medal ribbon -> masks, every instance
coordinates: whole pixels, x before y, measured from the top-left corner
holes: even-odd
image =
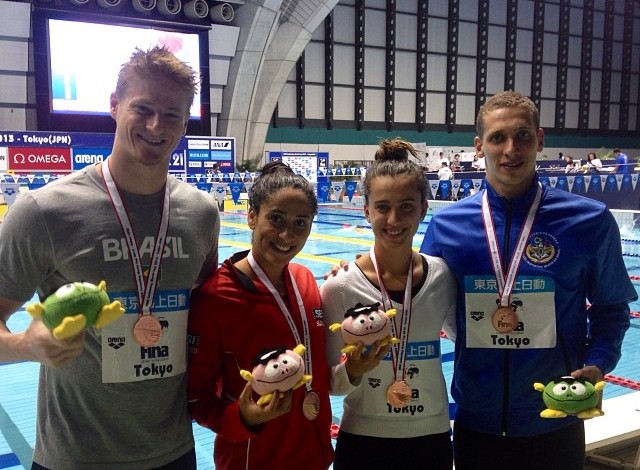
[[[487,190],[485,190],[482,200],[482,212],[486,236],[494,272],[495,277],[497,282],[500,307],[510,307],[510,297],[513,290],[526,243],[530,234],[541,199],[542,189],[539,184],[536,194],[522,227],[518,241],[505,278],[501,260],[500,251],[494,225],[488,200]]]
[[[293,334],[296,344],[304,344],[306,351],[304,359],[308,375],[312,375],[311,350],[309,326],[304,305],[295,280],[287,268],[286,272],[291,282],[298,306],[302,322],[304,337],[304,342],[301,338],[292,316],[281,296],[255,259],[250,249],[247,258],[249,264],[260,280],[267,288],[275,299]],[[312,391],[311,381],[306,384],[306,391]]]
[[[399,343],[391,345],[392,360],[394,368],[394,376],[396,381],[403,381],[405,377],[404,374],[404,368],[406,360],[406,351],[408,344],[409,329],[412,310],[412,276],[413,254],[412,254],[406,282],[402,309],[401,328],[400,334],[398,336],[394,318],[390,319],[392,336],[399,337]],[[393,307],[391,299],[383,283],[377,264],[374,247],[370,248],[370,256],[378,281],[382,297],[382,304],[385,311]],[[387,309],[387,302],[389,306]]]
[[[138,301],[140,312],[139,316],[150,315],[156,289],[156,283],[162,260],[162,255],[168,230],[170,206],[170,197],[165,185],[163,190],[164,198],[162,214],[157,233],[146,283],[140,253],[133,228],[124,205],[119,191],[109,169],[109,159],[101,165],[104,181],[126,240],[136,282]]]

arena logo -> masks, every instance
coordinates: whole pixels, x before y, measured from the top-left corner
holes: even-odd
[[[368,380],[368,383],[370,387],[375,389],[381,385],[381,379],[377,378],[370,377]]]
[[[109,337],[107,340],[108,346],[116,350],[120,349],[121,347],[125,346],[126,342],[126,338],[124,337]]]
[[[74,157],[74,162],[78,164],[92,164],[99,163],[104,161],[104,155],[100,154],[75,154]]]

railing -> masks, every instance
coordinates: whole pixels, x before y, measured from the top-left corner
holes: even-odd
[[[634,230],[634,229],[638,231],[637,236],[640,236],[640,211],[610,209],[620,229],[625,231]],[[455,201],[429,200],[429,213],[436,213],[445,207],[456,202]]]

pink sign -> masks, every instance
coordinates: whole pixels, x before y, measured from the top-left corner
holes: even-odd
[[[72,172],[72,167],[71,148],[29,148],[9,147],[8,170],[19,172],[33,171],[56,172]]]

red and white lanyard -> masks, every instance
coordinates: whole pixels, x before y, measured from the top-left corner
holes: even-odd
[[[136,283],[140,316],[151,314],[158,277],[162,260],[162,256],[169,224],[170,198],[165,183],[164,192],[164,199],[161,219],[159,225],[147,277],[145,283],[145,272],[135,234],[119,191],[109,169],[109,159],[101,165],[103,178],[112,203],[126,240]]]
[[[485,190],[482,200],[482,213],[489,251],[498,288],[498,294],[501,307],[510,307],[510,297],[515,285],[517,274],[528,238],[530,234],[541,199],[542,189],[539,184],[536,194],[522,227],[516,247],[505,278],[494,224],[492,218],[490,206],[488,200],[488,191]]]
[[[297,345],[302,343],[305,347],[306,351],[304,358],[307,374],[312,375],[311,348],[309,326],[304,305],[294,277],[289,271],[287,266],[285,275],[289,276],[299,309],[303,330],[303,339],[301,338],[292,316],[281,296],[255,259],[250,250],[247,257],[249,264],[260,280],[268,289],[276,301],[291,330]],[[306,385],[307,392],[313,390],[309,381]]]
[[[412,277],[413,255],[412,254],[406,281],[402,311],[400,336],[397,334],[397,330],[395,322],[395,318],[391,318],[391,332],[393,337],[399,337],[399,343],[391,345],[392,360],[394,368],[394,376],[396,381],[403,381],[406,360],[406,356],[412,311]],[[379,286],[382,297],[382,305],[386,312],[393,307],[389,294],[384,286],[380,272],[377,264],[374,246],[370,250],[370,257],[377,276]]]

